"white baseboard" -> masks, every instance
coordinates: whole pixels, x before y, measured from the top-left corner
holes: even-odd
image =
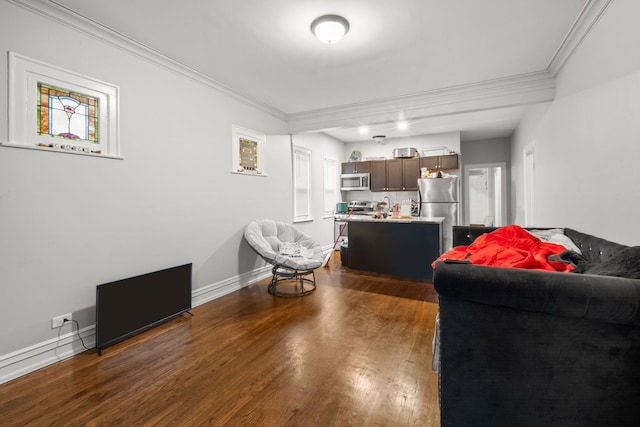
[[[240,289],[246,287],[271,275],[271,266],[267,265],[249,272],[238,275],[204,287],[198,288],[192,292],[192,306],[197,306],[205,303]]]
[[[5,355],[0,356],[0,384],[11,380],[41,368],[63,360],[74,355],[85,351],[74,327],[72,332],[65,333],[57,338],[51,339],[28,347]],[[80,335],[84,341],[85,345],[89,348],[95,347],[95,324],[80,330]]]
[[[73,332],[66,332],[58,337],[21,349],[5,355],[0,355],[0,385],[11,380],[85,351],[73,325]],[[250,285],[271,275],[271,266],[267,265],[250,272],[226,279],[221,281],[192,291],[192,306],[194,307],[205,303]],[[95,348],[95,325],[91,325],[80,330],[80,335],[88,348]],[[62,330],[67,331],[64,325]]]

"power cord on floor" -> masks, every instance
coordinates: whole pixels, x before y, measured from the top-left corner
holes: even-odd
[[[81,342],[83,347],[87,350],[89,350],[89,349],[85,344],[83,339],[80,334],[79,330],[80,330],[79,322],[77,320],[64,318],[63,321],[63,325],[68,322],[72,322],[75,323],[76,327],[76,331],[77,335]]]

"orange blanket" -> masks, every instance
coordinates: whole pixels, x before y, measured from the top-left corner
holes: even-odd
[[[468,246],[457,246],[441,255],[431,266],[435,268],[436,262],[446,259],[466,260],[473,264],[495,266],[568,272],[574,269],[570,264],[556,261],[548,261],[547,256],[557,254],[565,250],[564,246],[557,244],[543,241],[532,235],[522,228],[515,224],[499,228],[492,232],[483,234]]]

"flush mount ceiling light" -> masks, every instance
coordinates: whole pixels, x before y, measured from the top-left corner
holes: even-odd
[[[408,129],[408,122],[404,121],[398,121],[396,125],[397,129],[401,130],[405,130]]]
[[[325,15],[317,18],[311,23],[311,32],[322,42],[328,44],[333,44],[339,41],[350,29],[349,22],[341,16],[335,15]]]
[[[374,141],[378,143],[382,143],[386,137],[385,135],[376,135],[372,137]]]

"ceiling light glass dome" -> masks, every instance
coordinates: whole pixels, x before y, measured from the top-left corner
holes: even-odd
[[[311,25],[311,31],[321,42],[328,44],[333,44],[337,42],[348,32],[350,27],[348,21],[343,17],[336,15],[325,15],[315,19]]]

